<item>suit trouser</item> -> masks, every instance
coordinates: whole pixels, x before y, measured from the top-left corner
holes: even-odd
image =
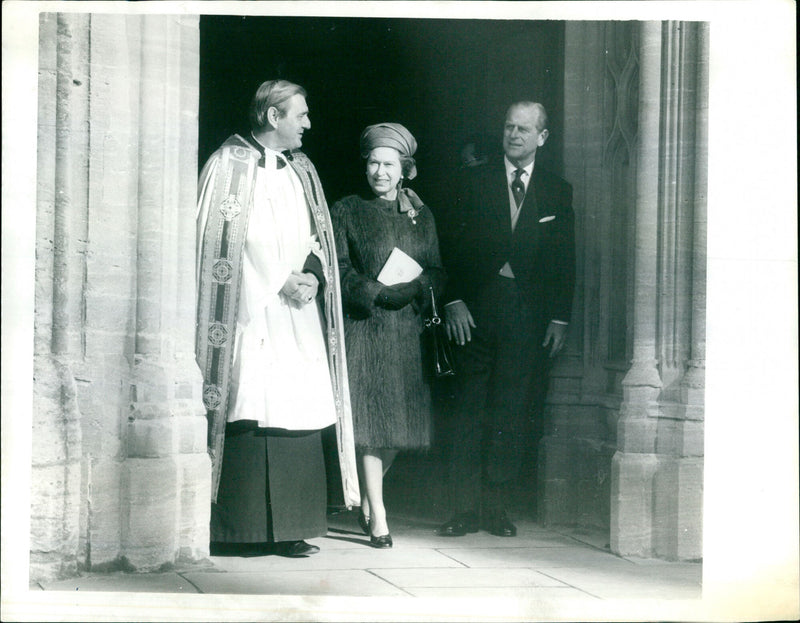
[[[456,512],[479,511],[481,503],[487,513],[505,506],[506,485],[519,475],[526,443],[530,443],[532,405],[535,396],[545,381],[547,356],[541,345],[545,328],[534,309],[523,300],[514,280],[497,276],[484,290],[475,302],[468,304],[476,326],[472,331],[472,340],[454,349],[458,380],[448,428],[451,494]]]

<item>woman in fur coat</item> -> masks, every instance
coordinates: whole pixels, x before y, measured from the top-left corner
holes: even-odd
[[[431,290],[437,297],[443,291],[444,279],[434,219],[430,211],[413,191],[403,188],[403,181],[416,176],[414,156],[417,144],[410,132],[399,123],[384,123],[366,127],[360,139],[361,156],[366,159],[366,176],[372,192],[370,197],[350,195],[334,204],[331,211],[339,261],[344,312],[345,340],[355,436],[362,482],[362,503],[359,521],[374,548],[392,547],[383,499],[383,478],[399,450],[424,449],[430,447],[432,423],[429,378],[423,369],[421,336],[425,315],[430,306]]]

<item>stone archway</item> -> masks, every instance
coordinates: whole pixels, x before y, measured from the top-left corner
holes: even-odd
[[[209,471],[199,377],[194,362],[194,202],[197,189],[198,17],[42,13],[40,23],[33,479],[31,519],[31,580],[70,574],[79,568],[151,570],[182,557],[192,559],[208,554]],[[622,554],[695,560],[701,556],[703,389],[705,313],[705,195],[708,27],[704,24],[574,22],[566,25],[564,44],[564,169],[575,188],[579,223],[579,288],[568,353],[555,372],[548,404],[550,417],[540,461],[540,517],[547,523],[582,523],[609,528],[611,549]]]

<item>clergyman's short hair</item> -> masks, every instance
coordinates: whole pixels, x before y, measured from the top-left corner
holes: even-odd
[[[293,96],[299,94],[306,98],[307,94],[303,87],[288,81],[279,79],[262,82],[251,101],[249,112],[250,125],[253,130],[259,130],[267,126],[267,111],[274,106],[282,116],[286,114],[285,102]]]

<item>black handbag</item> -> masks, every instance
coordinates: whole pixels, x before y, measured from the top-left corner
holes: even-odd
[[[429,372],[438,378],[454,376],[455,372],[450,344],[442,320],[439,316],[437,311],[433,288],[429,286],[431,301],[431,315],[424,322],[424,338],[429,360],[427,364]]]

